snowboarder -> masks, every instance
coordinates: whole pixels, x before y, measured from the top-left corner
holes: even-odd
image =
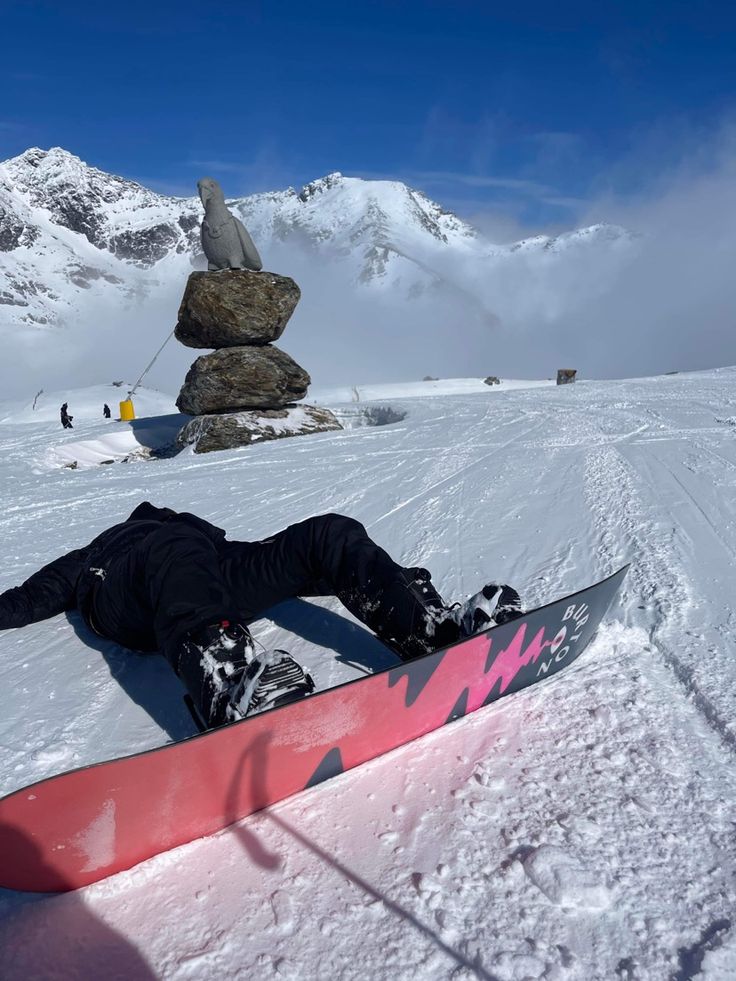
[[[64,402],[60,409],[60,417],[63,428],[68,429],[73,429],[72,421],[74,417],[68,414],[68,403]]]
[[[111,411],[109,406],[106,402],[103,406],[103,412],[104,418],[108,419],[111,418]]]
[[[257,651],[247,625],[276,603],[295,596],[334,595],[405,661],[451,643],[489,624],[505,622],[521,614],[518,592],[507,586],[489,584],[463,604],[446,605],[432,584],[430,573],[422,568],[401,568],[371,539],[359,521],[337,513],[308,518],[260,542],[226,541],[225,532],[199,517],[142,502],[126,520],[99,534],[91,543],[57,558],[20,585],[0,594],[0,629],[16,628],[77,608],[93,632],[139,652],[161,651],[184,684],[203,723],[211,728],[309,693],[315,687],[309,674],[283,651]]]

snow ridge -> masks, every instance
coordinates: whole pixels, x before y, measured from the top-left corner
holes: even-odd
[[[299,191],[291,188],[229,200],[229,205],[247,225],[267,263],[302,280],[329,263],[336,285],[376,294],[394,305],[432,297],[443,291],[493,321],[488,311],[488,274],[510,268],[530,287],[552,262],[567,266],[590,253],[612,256],[630,251],[634,236],[618,226],[596,225],[553,238],[540,236],[500,247],[422,193],[398,181],[362,180],[335,172],[307,184]],[[133,307],[167,284],[179,281],[200,261],[199,228],[202,210],[198,199],[163,196],[135,182],[91,167],[61,147],[48,150],[32,148],[0,165],[0,326],[47,327],[79,322],[96,298],[122,309]]]

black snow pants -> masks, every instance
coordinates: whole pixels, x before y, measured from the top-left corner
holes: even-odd
[[[327,514],[302,521],[260,542],[215,542],[190,524],[167,521],[107,568],[106,577],[95,587],[91,615],[92,626],[100,633],[136,650],[161,650],[174,664],[179,643],[185,634],[224,619],[248,624],[278,602],[294,597],[333,595],[402,657],[411,658],[456,640],[459,632],[453,621],[442,617],[445,606],[425,569],[399,567],[369,536],[360,522],[340,514]]]

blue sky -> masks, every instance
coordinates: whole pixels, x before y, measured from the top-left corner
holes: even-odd
[[[131,0],[120,5],[0,1],[3,35],[0,159],[32,146],[62,145],[91,164],[171,193],[190,194],[204,172],[220,179],[228,196],[303,183],[331,171],[406,180],[467,217],[488,211],[526,227],[571,224],[588,202],[607,194],[634,200],[709,141],[732,118],[736,93],[736,9],[721,1],[609,4],[453,2],[260,2],[212,4]],[[697,166],[708,168],[707,152]]]

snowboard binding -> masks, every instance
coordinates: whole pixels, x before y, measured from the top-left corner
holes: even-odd
[[[276,649],[264,651],[255,656],[245,669],[237,685],[230,695],[226,711],[227,721],[235,721],[268,709],[281,706],[312,693],[315,687],[311,674],[307,671],[286,651]]]
[[[508,585],[489,583],[463,603],[455,605],[451,610],[452,617],[461,629],[462,636],[468,636],[485,629],[505,623],[523,615],[519,593]]]

